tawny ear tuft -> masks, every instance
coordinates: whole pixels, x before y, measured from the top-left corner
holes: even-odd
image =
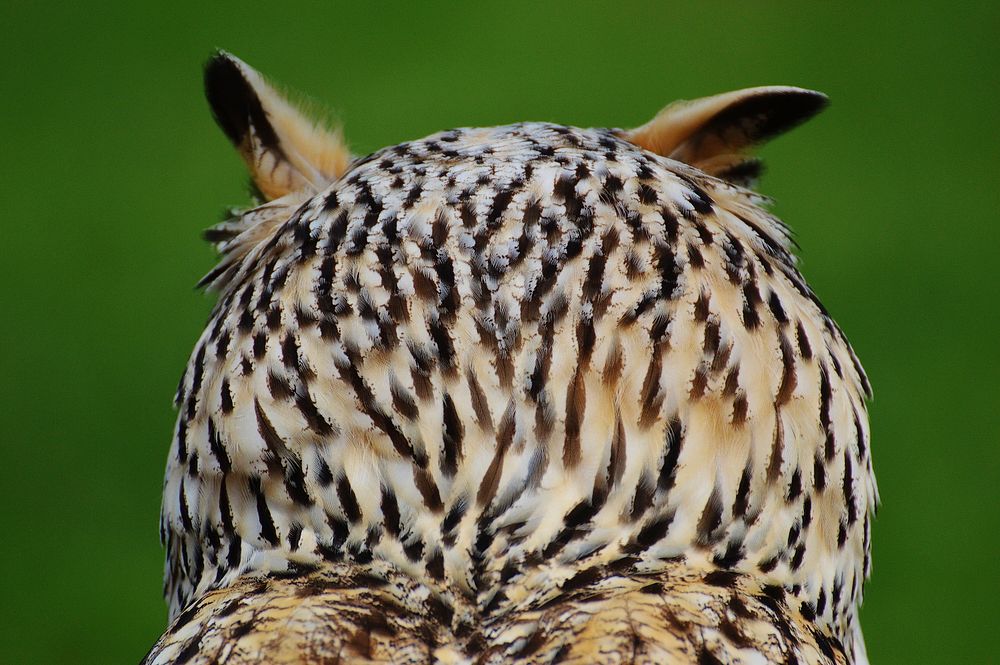
[[[767,86],[741,90],[691,101],[681,101],[670,104],[648,123],[624,133],[627,140],[651,152],[690,164],[712,175],[739,181],[752,179],[759,170],[759,163],[745,156],[750,149],[804,122],[825,108],[829,100],[822,93],[790,86]]]
[[[270,86],[259,73],[231,54],[219,51],[205,66],[205,82],[206,96],[217,123],[241,154],[258,189],[269,201],[299,190],[308,189],[318,191],[344,173],[351,157],[339,133],[316,124],[291,105]]]

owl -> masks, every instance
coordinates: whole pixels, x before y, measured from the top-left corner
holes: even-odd
[[[541,122],[448,130],[359,157],[350,154],[339,133],[310,121],[240,59],[220,52],[205,67],[206,94],[216,120],[249,168],[257,201],[207,232],[222,259],[200,282],[219,296],[176,391],[178,415],[164,480],[160,533],[166,549],[165,591],[172,623],[146,657],[145,663],[868,663],[857,614],[870,564],[870,527],[877,500],[867,418],[868,380],[847,339],[797,269],[789,231],[752,187],[762,167],[750,150],[811,117],[827,104],[824,95],[795,87],[758,87],[671,105],[636,129],[586,129]]]

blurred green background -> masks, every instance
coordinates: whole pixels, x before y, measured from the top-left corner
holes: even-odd
[[[993,3],[826,3],[552,4],[343,6],[322,2],[246,3],[44,3],[4,0],[0,5],[0,169],[3,307],[0,330],[0,419],[2,423],[0,663],[136,663],[165,626],[157,525],[161,476],[173,423],[172,392],[212,301],[192,286],[213,263],[212,251],[198,237],[226,205],[246,202],[243,166],[212,122],[201,94],[201,64],[215,47],[225,47],[284,84],[332,107],[358,153],[449,127],[538,119],[587,126],[631,126],[645,121],[667,102],[760,84],[786,83],[821,89],[833,98],[828,112],[763,151],[771,168],[761,185],[802,244],[803,271],[851,338],[874,383],[873,447],[883,502],[874,531],[875,570],[861,615],[873,663],[995,662],[1000,550],[1000,400],[997,386],[1000,291],[997,286],[1000,195],[1000,81],[1000,5]]]

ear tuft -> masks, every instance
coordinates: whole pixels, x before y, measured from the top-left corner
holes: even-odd
[[[343,174],[351,157],[339,134],[319,126],[291,105],[272,88],[259,73],[231,54],[220,51],[207,62],[204,75],[206,96],[218,125],[237,148],[249,169],[254,183],[267,200],[279,198],[297,190],[310,189],[318,191]]]
[[[239,148],[248,138],[252,128],[263,146],[270,148],[278,148],[278,139],[268,119],[260,98],[249,80],[254,78],[259,90],[262,82],[258,73],[230,54],[221,51],[206,63],[204,76],[206,97],[216,122],[233,144]]]
[[[624,134],[627,140],[651,152],[690,164],[718,177],[731,173],[738,179],[754,178],[759,168],[743,156],[753,148],[809,119],[826,107],[828,100],[822,93],[790,86],[767,86],[736,91],[698,100],[677,102],[666,107],[651,121]]]

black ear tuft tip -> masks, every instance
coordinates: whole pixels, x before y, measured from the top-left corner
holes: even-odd
[[[826,95],[815,91],[800,88],[775,86],[760,89],[729,106],[713,118],[710,124],[718,131],[728,127],[742,127],[749,144],[759,144],[767,141],[800,125],[820,112],[827,106],[829,101]]]
[[[254,72],[232,55],[220,50],[205,64],[204,79],[206,97],[217,123],[233,144],[240,147],[252,126],[258,138],[264,145],[272,145],[277,143],[273,130],[256,89],[247,76],[248,72],[254,76]]]
[[[768,99],[760,101],[769,107],[765,114],[766,120],[759,130],[758,140],[767,140],[794,128],[810,119],[825,109],[829,104],[829,99],[825,94],[815,91],[798,88],[790,88],[785,91],[776,93]]]
[[[830,102],[829,97],[823,93],[816,91],[805,89],[798,89],[793,93],[789,93],[791,97],[795,99],[800,111],[800,118],[804,121],[816,115],[827,108]]]
[[[216,122],[233,144],[239,146],[249,131],[251,121],[247,109],[251,99],[256,98],[237,61],[229,54],[220,50],[205,64],[204,75],[205,94]]]

